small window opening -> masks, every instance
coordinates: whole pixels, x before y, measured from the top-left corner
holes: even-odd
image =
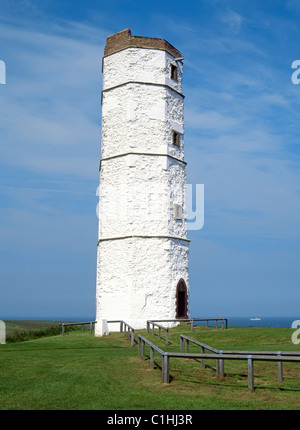
[[[174,204],[173,209],[174,207],[174,219],[178,220],[182,220],[182,206],[178,204]]]
[[[175,80],[176,81],[178,80],[177,67],[175,65],[171,64],[170,75],[171,79]]]
[[[179,148],[180,144],[180,134],[177,132],[173,130],[172,133],[172,144],[178,146]]]

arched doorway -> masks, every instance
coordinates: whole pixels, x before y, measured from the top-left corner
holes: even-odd
[[[184,280],[182,279],[178,282],[176,292],[176,318],[187,318],[188,300],[187,292],[187,288]]]

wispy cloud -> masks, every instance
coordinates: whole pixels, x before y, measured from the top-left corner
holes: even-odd
[[[224,23],[230,26],[235,32],[239,32],[244,21],[244,20],[243,16],[238,13],[234,11],[230,10],[221,16],[220,20]]]

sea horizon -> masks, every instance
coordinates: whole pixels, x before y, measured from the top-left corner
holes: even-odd
[[[246,316],[191,316],[195,319],[199,318],[204,319],[222,318],[226,318],[228,322],[228,327],[232,326],[233,327],[280,327],[282,328],[291,327],[293,322],[300,320],[300,316],[269,316],[251,315]],[[82,322],[86,322],[95,321],[95,318],[87,317],[86,316],[80,317],[51,317],[47,316],[33,317],[20,317],[13,316],[9,317],[3,317],[2,320],[5,321],[50,321],[55,322],[59,321]],[[208,326],[214,326],[216,322],[210,321]],[[204,325],[205,323],[199,322],[198,325]],[[218,324],[221,325],[220,321]]]
[[[294,321],[300,320],[300,316],[269,316],[251,315],[246,316],[232,316],[226,317],[228,322],[228,327],[268,327],[277,328],[275,327],[282,328],[291,328]],[[212,321],[210,325],[216,324]],[[196,316],[192,318],[197,318]]]

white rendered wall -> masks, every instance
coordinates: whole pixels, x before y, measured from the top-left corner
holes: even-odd
[[[140,48],[129,48],[103,58],[102,133],[102,156],[100,174],[99,213],[99,232],[96,299],[97,306],[96,319],[123,320],[136,328],[145,328],[147,319],[175,319],[176,288],[180,279],[184,279],[189,291],[188,264],[188,244],[187,237],[185,191],[186,177],[183,144],[184,121],[183,116],[183,98],[180,94],[182,67],[181,62],[174,63],[174,58],[164,51]],[[178,82],[170,79],[170,62],[178,65]],[[183,209],[183,219],[174,219],[174,203],[181,205]],[[180,148],[172,144],[172,130],[181,133]],[[109,328],[118,330],[118,325]]]
[[[184,130],[183,117],[183,97],[166,87],[133,83],[128,84],[103,93],[102,102],[102,158],[106,158],[115,155],[130,151],[168,153],[178,158],[183,158],[183,144],[181,148],[178,148],[171,143],[171,139],[170,128],[183,134]]]
[[[103,90],[130,81],[146,81],[150,83],[166,84],[181,92],[182,88],[182,63],[179,61],[175,62],[173,56],[162,50],[139,48],[128,48],[103,58]],[[171,79],[169,71],[170,64],[174,64],[180,68],[177,82]]]
[[[99,213],[99,239],[132,235],[148,235],[171,236],[187,238],[185,217],[181,220],[174,219],[174,204],[179,204],[185,209],[185,185],[186,177],[185,170],[180,162],[163,156],[129,155],[108,160],[102,162],[101,169]]]
[[[101,242],[98,248],[98,277],[101,290],[97,296],[97,319],[122,320],[136,328],[146,328],[146,319],[172,319],[176,318],[175,309],[175,300],[177,284],[182,277],[188,283],[188,244],[177,240],[147,238],[129,238],[121,240]],[[120,328],[116,325],[109,327],[110,331]]]

